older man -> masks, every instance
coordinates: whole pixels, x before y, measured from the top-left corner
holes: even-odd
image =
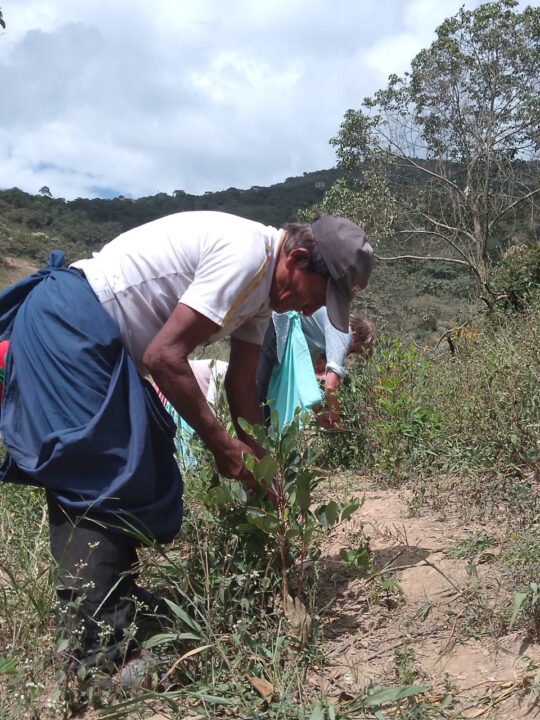
[[[355,286],[365,286],[372,268],[372,251],[361,229],[347,220],[322,215],[310,225],[287,225],[280,230],[220,212],[188,212],[168,216],[122,234],[88,259],[63,268],[61,253],[53,253],[47,268],[0,293],[0,338],[9,338],[0,430],[7,453],[2,470],[3,480],[41,485],[47,492],[52,553],[59,567],[58,598],[70,621],[82,624],[81,646],[74,651],[77,660],[90,666],[123,658],[122,635],[133,619],[137,597],[153,609],[153,599],[135,584],[136,539],[130,528],[167,543],[179,531],[182,515],[182,481],[174,456],[174,425],[144,376],[149,373],[176,410],[193,427],[215,457],[219,471],[227,477],[245,480],[251,478],[242,458],[244,452],[260,455],[260,447],[238,427],[240,416],[256,423],[259,417],[255,375],[260,346],[271,311],[299,310],[308,315],[326,303],[332,324],[347,331],[350,303]],[[231,348],[225,388],[238,437],[231,437],[211,412],[190,368],[188,357],[197,346],[230,335]],[[98,629],[104,623],[112,629],[105,641]]]

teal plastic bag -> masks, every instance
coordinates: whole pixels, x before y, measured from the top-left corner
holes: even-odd
[[[312,406],[322,401],[322,395],[313,368],[311,357],[301,326],[301,322],[298,313],[289,313],[289,329],[285,349],[280,363],[274,366],[270,380],[267,394],[269,407],[277,410],[279,418],[279,430],[292,421],[296,408],[300,408],[305,412],[309,412]]]
[[[178,462],[182,470],[186,471],[194,468],[197,464],[197,459],[190,445],[190,443],[195,433],[194,429],[180,416],[170,402],[166,401],[165,408],[172,417],[177,427],[177,431],[174,440],[177,454]]]

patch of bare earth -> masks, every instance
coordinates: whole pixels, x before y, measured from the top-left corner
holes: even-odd
[[[494,560],[499,549],[487,550],[476,558],[472,568],[470,556],[451,557],[447,552],[473,533],[486,530],[484,523],[466,523],[447,512],[443,519],[427,511],[418,516],[410,517],[407,490],[385,489],[366,492],[364,506],[352,519],[334,532],[322,549],[322,602],[329,608],[323,614],[324,668],[310,671],[308,682],[336,699],[356,695],[369,683],[394,686],[401,684],[395,668],[412,649],[414,656],[414,684],[432,684],[427,695],[436,706],[450,686],[455,708],[465,717],[482,717],[491,720],[532,720],[540,717],[540,707],[533,702],[534,663],[540,663],[540,645],[524,632],[505,633],[499,621],[501,609],[512,605],[512,596],[503,590]],[[339,560],[340,548],[357,548],[363,533],[368,536],[376,570],[400,585],[387,593],[381,585],[381,574],[368,579],[346,569]]]
[[[4,277],[4,285],[8,286],[16,282],[24,277],[37,271],[37,266],[24,259],[12,257],[4,257],[1,261],[1,266],[5,274]]]

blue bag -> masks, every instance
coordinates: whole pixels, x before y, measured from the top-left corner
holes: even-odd
[[[296,408],[300,408],[305,412],[309,412],[312,406],[322,401],[322,395],[313,368],[311,357],[302,329],[299,314],[290,312],[289,317],[289,327],[286,344],[279,364],[274,365],[268,388],[268,403],[271,409],[276,409],[279,416],[279,430],[292,421]]]

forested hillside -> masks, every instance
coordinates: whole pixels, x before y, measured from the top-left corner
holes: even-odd
[[[198,196],[178,190],[171,194],[161,193],[154,196],[131,199],[123,197],[108,200],[79,198],[71,201],[53,197],[48,188],[42,188],[39,195],[30,195],[16,188],[0,191],[0,255],[24,256],[40,263],[44,261],[51,249],[62,248],[68,261],[85,256],[122,232],[165,215],[177,212],[195,210],[216,210],[235,214],[279,227],[285,222],[297,220],[298,208],[307,208],[321,200],[324,193],[341,174],[337,169],[317,172],[308,173],[268,187],[255,186],[247,190],[232,188],[219,192],[208,192]]]
[[[38,195],[31,195],[16,188],[0,191],[0,258],[14,257],[40,266],[53,248],[65,251],[67,262],[86,256],[123,231],[171,213],[189,210],[216,210],[233,213],[275,226],[298,219],[298,212],[319,205],[324,195],[342,174],[339,170],[331,169],[302,175],[268,187],[253,187],[247,190],[233,189],[196,196],[180,191],[135,199],[120,197],[113,199],[78,199],[71,201],[53,197],[46,187]],[[406,261],[399,263],[377,263],[370,287],[358,300],[360,311],[375,320],[379,328],[421,342],[435,340],[440,328],[445,329],[450,321],[465,314],[472,279],[466,271],[446,265],[424,265]]]

